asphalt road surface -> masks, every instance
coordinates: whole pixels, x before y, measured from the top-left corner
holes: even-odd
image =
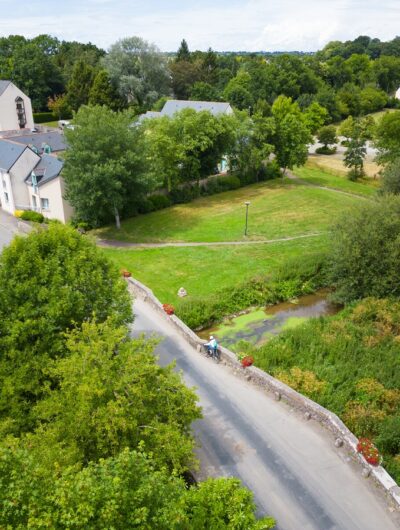
[[[335,449],[333,437],[314,421],[307,422],[284,403],[274,401],[268,394],[235,376],[229,368],[201,355],[180,337],[166,319],[161,318],[149,305],[141,300],[136,300],[134,305],[135,319],[133,330],[134,336],[143,331],[147,334],[155,333],[162,338],[156,350],[162,365],[168,364],[175,359],[187,385],[196,388],[203,411],[204,418],[194,423],[194,431],[199,444],[198,454],[201,464],[200,479],[210,476],[236,476],[253,491],[260,515],[270,514],[278,521],[278,530],[394,530],[400,528],[399,514],[392,513],[381,496],[375,489],[372,481],[362,477],[359,468],[347,456],[344,449]]]
[[[4,212],[0,206],[0,253],[4,246],[9,244],[14,236],[17,232],[17,223],[16,219],[12,216]]]

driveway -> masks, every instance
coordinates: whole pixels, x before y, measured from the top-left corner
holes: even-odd
[[[18,233],[17,220],[15,217],[3,211],[0,206],[0,253],[2,248],[10,243],[14,236],[14,235]]]
[[[177,369],[181,370],[186,384],[196,389],[203,411],[204,418],[194,423],[194,432],[199,444],[198,455],[202,464],[197,478],[221,476],[238,476],[254,493],[259,515],[270,514],[278,520],[278,530],[394,530],[400,527],[398,516],[391,512],[371,481],[363,478],[360,469],[348,457],[343,449],[335,449],[333,437],[315,421],[306,421],[283,402],[276,402],[266,393],[234,375],[229,367],[216,364],[210,359],[196,352],[170,325],[167,319],[163,319],[144,301],[136,300],[134,305],[135,319],[133,326],[133,335],[156,333],[162,339],[155,352],[159,355],[159,362],[164,365],[176,360]]]

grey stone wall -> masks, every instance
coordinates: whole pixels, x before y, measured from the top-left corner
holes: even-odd
[[[221,360],[233,369],[236,375],[245,379],[263,390],[272,394],[276,400],[282,400],[303,415],[306,421],[314,420],[319,422],[331,432],[336,446],[344,448],[359,465],[362,473],[365,477],[370,477],[379,488],[384,491],[392,505],[400,512],[400,488],[382,466],[370,466],[356,450],[358,440],[355,436],[336,415],[265,372],[254,366],[243,368],[234,353],[224,347],[220,346]],[[137,297],[146,301],[159,313],[160,318],[168,319],[180,335],[201,354],[204,342],[187,326],[176,315],[168,316],[163,309],[162,305],[149,288],[133,278],[128,278],[129,290]]]

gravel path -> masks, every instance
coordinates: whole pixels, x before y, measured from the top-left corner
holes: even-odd
[[[176,247],[203,247],[218,246],[245,245],[268,244],[295,240],[305,238],[318,237],[324,232],[319,232],[317,233],[305,234],[301,235],[269,240],[258,240],[236,241],[208,242],[181,242],[159,243],[132,243],[114,240],[107,240],[97,239],[97,245],[106,248],[153,248]]]

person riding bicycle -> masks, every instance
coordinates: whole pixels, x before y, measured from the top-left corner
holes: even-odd
[[[218,344],[215,338],[211,335],[210,337],[210,341],[204,345],[208,348],[207,349],[208,354],[210,354],[214,356],[217,356],[218,350]]]

